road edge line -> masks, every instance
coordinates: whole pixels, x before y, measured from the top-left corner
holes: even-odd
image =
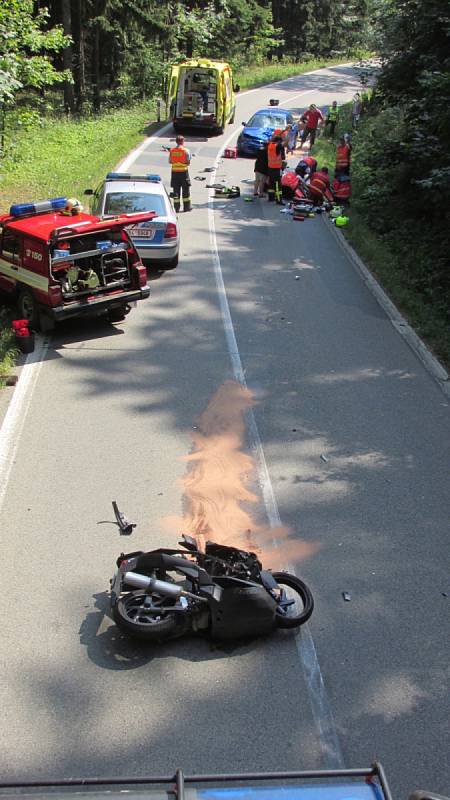
[[[49,343],[49,338],[36,335],[37,346],[33,352],[27,355],[26,361],[22,367],[14,390],[0,428],[0,512],[2,510],[11,471],[20,441],[21,435],[36,384],[38,376],[44,362]]]

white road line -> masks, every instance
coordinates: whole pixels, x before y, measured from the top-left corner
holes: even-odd
[[[22,370],[0,430],[0,512],[2,508],[11,470],[19,443],[21,434],[38,376],[47,352],[49,339],[41,337],[36,337],[37,345],[33,353],[28,355]]]
[[[296,644],[305,679],[314,720],[318,730],[323,753],[323,760],[326,767],[330,769],[344,768],[344,762],[331,707],[325,687],[312,635],[307,623],[296,637]],[[214,210],[212,202],[213,190],[209,190],[208,217],[212,258],[226,340],[235,379],[246,387],[245,374],[239,353],[222,273],[215,228]],[[255,456],[262,495],[270,526],[276,528],[281,526],[281,520],[268,469],[262,444],[254,415],[251,409],[248,415],[250,446]],[[220,159],[220,153],[215,160],[215,171],[210,175],[213,183]],[[222,146],[220,152],[231,142],[235,135],[233,131]],[[286,563],[286,570],[293,572],[292,568]]]

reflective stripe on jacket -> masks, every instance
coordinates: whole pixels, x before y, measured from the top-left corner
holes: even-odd
[[[329,187],[329,180],[328,176],[321,172],[317,172],[313,174],[309,183],[309,189],[313,192],[324,196],[326,191]]]
[[[274,142],[268,145],[268,165],[269,169],[281,169],[282,165],[282,157],[281,152],[276,152],[280,147],[278,143]]]
[[[188,151],[183,146],[176,146],[178,147],[171,148],[169,152],[169,161],[172,166],[172,172],[184,172],[188,170],[190,160]]]

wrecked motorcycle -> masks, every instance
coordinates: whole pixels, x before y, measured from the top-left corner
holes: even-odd
[[[305,623],[312,614],[314,602],[311,592],[302,580],[288,573],[266,571],[254,553],[208,541],[204,552],[199,550],[196,539],[183,534],[180,550],[162,548],[147,552],[141,551],[120,555],[116,563],[116,571],[111,581],[111,605],[113,618],[119,628],[131,636],[150,642],[158,643],[193,632],[207,632],[214,640],[231,640],[265,635],[278,628],[296,628]]]

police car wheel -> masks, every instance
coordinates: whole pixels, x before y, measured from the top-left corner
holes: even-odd
[[[173,269],[177,267],[179,259],[179,255],[176,255],[169,261],[164,264],[165,265],[160,268],[163,270]]]
[[[38,329],[39,325],[39,311],[37,303],[30,289],[24,289],[20,291],[18,298],[17,305],[20,317],[24,319],[28,319],[31,328]]]

